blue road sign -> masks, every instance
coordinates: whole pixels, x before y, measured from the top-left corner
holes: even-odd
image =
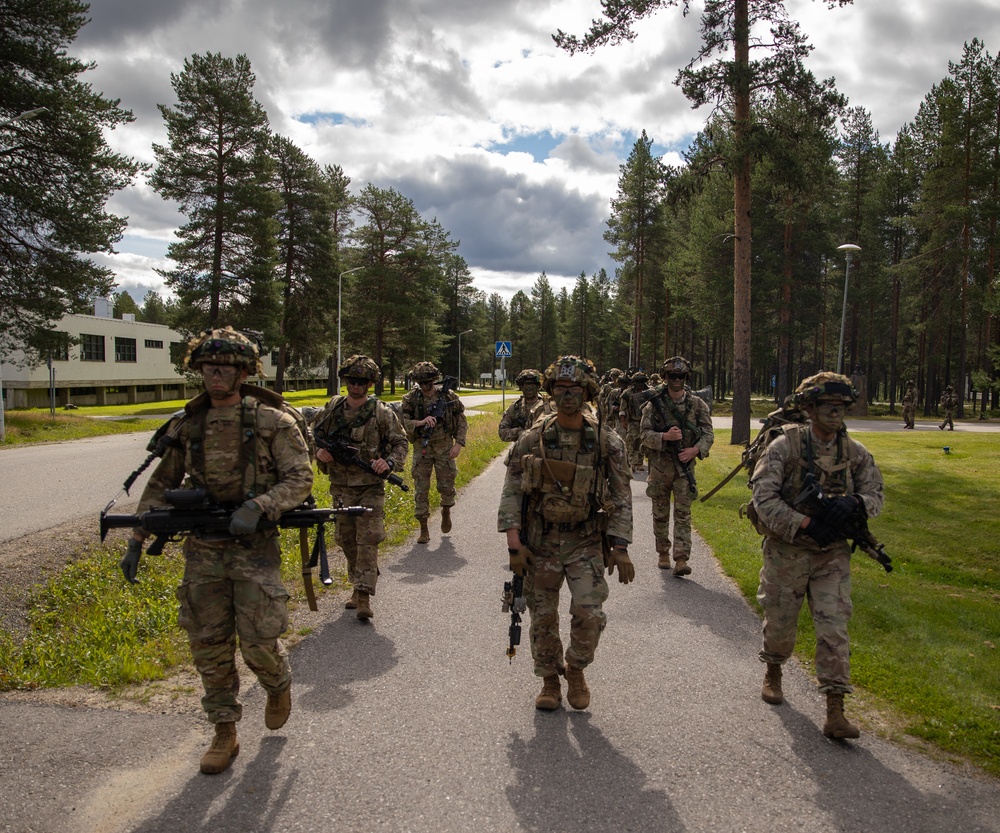
[[[512,342],[508,341],[496,341],[495,344],[496,353],[495,354],[497,358],[510,358],[512,355]]]

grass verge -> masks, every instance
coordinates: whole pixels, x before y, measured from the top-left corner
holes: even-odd
[[[118,420],[99,420],[77,415],[57,414],[53,417],[47,411],[35,410],[7,410],[5,414],[6,445],[20,445],[36,443],[65,441],[105,435],[131,433],[141,431],[153,433],[162,423],[161,419],[147,419],[136,416]]]
[[[893,714],[898,732],[933,743],[947,753],[971,761],[1000,777],[1000,570],[996,558],[996,543],[1000,536],[1000,517],[995,510],[1000,496],[1000,439],[993,435],[950,434],[946,439],[908,433],[853,433],[873,453],[886,481],[885,514],[869,524],[893,559],[895,570],[887,575],[877,563],[860,553],[853,558],[852,679],[862,698]],[[747,520],[738,520],[738,508],[750,498],[743,472],[706,503],[695,502],[692,521],[754,608],[760,565],[760,539]],[[697,466],[700,490],[704,494],[739,462],[741,448],[717,442],[710,458]],[[816,637],[804,606],[795,653],[812,670]]]

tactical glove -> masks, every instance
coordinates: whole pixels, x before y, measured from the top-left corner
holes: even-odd
[[[230,519],[229,528],[229,533],[235,536],[248,535],[252,534],[256,531],[258,523],[263,513],[257,503],[252,500],[248,500],[234,512]]]
[[[608,574],[611,575],[617,566],[618,572],[618,579],[620,583],[627,584],[634,580],[635,574],[634,566],[626,550],[614,549],[611,551],[610,562],[608,569]]]
[[[859,508],[859,498],[852,496],[842,496],[840,497],[832,498],[825,511],[823,517],[824,521],[835,528],[841,528],[847,523]]]
[[[808,526],[803,531],[816,542],[815,543],[821,547],[826,547],[843,538],[835,529],[823,520],[817,517],[812,517]]]
[[[533,565],[534,561],[533,554],[527,547],[523,546],[516,550],[509,548],[509,566],[515,575],[526,576],[528,571]]]
[[[136,576],[139,563],[142,552],[143,542],[134,538],[130,538],[127,546],[126,553],[120,561],[120,567],[126,580],[130,583],[134,584],[138,583]]]

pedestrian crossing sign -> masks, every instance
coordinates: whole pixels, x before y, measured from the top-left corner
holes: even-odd
[[[495,354],[497,358],[510,358],[512,355],[512,350],[511,348],[512,342],[508,341],[496,341],[495,343],[496,353]]]

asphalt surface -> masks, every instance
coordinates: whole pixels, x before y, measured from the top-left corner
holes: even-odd
[[[460,493],[452,534],[442,537],[434,514],[430,545],[410,543],[385,553],[373,620],[365,626],[338,604],[315,616],[315,631],[293,650],[293,715],[284,729],[270,733],[263,727],[263,691],[245,677],[240,757],[220,776],[202,776],[196,768],[211,731],[197,716],[139,715],[104,709],[48,706],[0,698],[0,831],[109,831],[246,833],[250,831],[531,831],[576,833],[628,831],[1000,831],[1000,783],[880,740],[865,728],[859,742],[832,742],[822,737],[823,702],[805,673],[793,666],[785,672],[786,705],[772,708],[760,700],[759,621],[698,538],[690,578],[679,580],[656,568],[649,503],[641,480],[634,481],[636,582],[627,586],[612,582],[607,629],[587,677],[594,695],[589,710],[540,713],[532,705],[541,683],[532,675],[527,637],[511,663],[505,655],[508,618],[499,609],[507,552],[494,524],[504,466],[498,461]],[[880,569],[872,561],[858,559],[856,570]]]

